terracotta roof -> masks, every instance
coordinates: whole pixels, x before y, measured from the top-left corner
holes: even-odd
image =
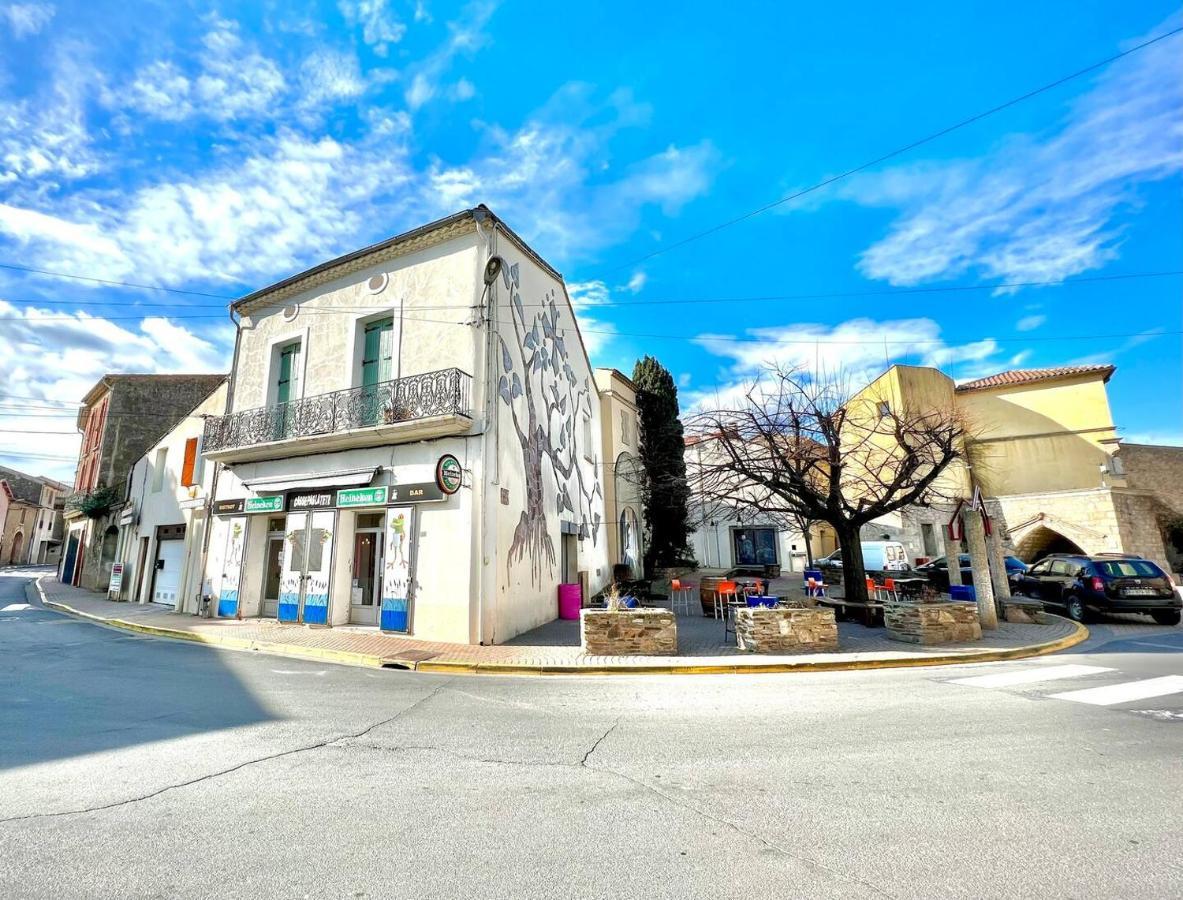
[[[1028,384],[1043,381],[1090,374],[1103,374],[1106,383],[1115,370],[1115,366],[1106,364],[1100,365],[1081,365],[1039,369],[1019,369],[1005,371],[958,385],[956,391],[961,392],[987,389],[996,387]]]

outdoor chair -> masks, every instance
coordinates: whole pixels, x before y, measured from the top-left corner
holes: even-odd
[[[689,614],[693,597],[697,590],[697,586],[685,584],[679,579],[672,579],[670,590],[671,611],[676,612],[680,609],[683,614]]]
[[[741,589],[735,581],[720,581],[715,590],[713,598],[713,611],[715,619],[726,618],[726,605],[741,595]]]
[[[890,578],[885,578],[884,583],[881,588],[877,590],[877,599],[894,600],[898,600],[898,593],[894,579]]]
[[[813,598],[825,598],[825,583],[813,577],[809,577],[806,583],[806,596]]]
[[[723,610],[724,632],[724,643],[726,643],[728,633],[735,634],[736,629],[735,622],[735,617],[739,609],[746,608],[747,604],[747,600],[746,591],[741,590],[734,593],[729,597]]]

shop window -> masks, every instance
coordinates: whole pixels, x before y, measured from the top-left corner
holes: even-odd
[[[777,561],[776,530],[771,528],[743,528],[733,530],[732,534],[735,565],[775,565]]]

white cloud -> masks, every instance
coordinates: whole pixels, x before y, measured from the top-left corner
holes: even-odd
[[[589,309],[610,302],[610,291],[604,282],[596,280],[588,282],[573,282],[567,284],[568,293],[575,312],[584,345],[593,364],[597,364],[597,358],[610,343],[616,330],[615,326],[605,320],[595,317],[588,313]]]
[[[398,217],[416,202],[398,142],[387,139],[379,146],[343,144],[326,137],[317,142],[289,132],[256,146],[251,154],[190,178],[165,176],[131,194],[124,202],[102,207],[81,201],[70,208],[71,215],[52,216],[13,207],[0,207],[0,234],[20,240],[44,268],[175,285],[194,278],[249,282],[282,273],[353,247],[372,227],[364,212],[381,203],[386,215]]]
[[[489,42],[485,30],[497,7],[497,0],[474,0],[463,8],[456,20],[447,23],[449,37],[440,48],[413,67],[413,76],[405,97],[408,106],[414,111],[442,93],[456,102],[466,100],[475,94],[475,87],[467,80],[463,78],[447,92],[439,91],[439,83],[458,55],[473,53]]]
[[[196,113],[221,122],[253,118],[275,111],[288,85],[278,65],[242,39],[238,23],[215,16],[207,17],[208,29],[201,39],[202,49],[195,54],[195,71],[188,76],[177,61],[158,60],[139,68],[126,92],[108,92],[103,99],[112,107],[125,106],[146,115],[166,121],[183,121]],[[310,59],[313,64],[325,62],[315,53]]]
[[[366,84],[361,74],[359,62],[354,54],[321,48],[306,58],[302,66],[300,82],[301,105],[312,106],[344,100],[351,100],[361,95],[366,90]]]
[[[56,11],[54,5],[46,3],[25,2],[27,3],[10,3],[0,8],[0,16],[7,20],[9,26],[17,39],[22,39],[39,33],[49,22],[53,18]]]
[[[1035,314],[1020,318],[1016,324],[1016,329],[1020,331],[1028,331],[1033,330],[1039,327],[1045,322],[1047,317],[1041,314]]]
[[[361,27],[364,42],[379,56],[386,56],[389,50],[389,45],[398,43],[405,34],[406,26],[388,9],[386,0],[340,0],[338,6],[347,23],[352,27]],[[416,9],[416,20],[418,20],[418,9]]]
[[[416,0],[413,17],[414,21],[429,24],[433,21],[432,17],[423,0]]]
[[[162,373],[173,372],[216,372],[228,370],[231,343],[222,328],[211,338],[164,318],[147,317],[131,328],[87,313],[64,314],[57,310],[18,307],[0,299],[0,319],[4,320],[5,339],[10,352],[0,355],[0,397],[41,398],[37,400],[6,400],[7,406],[40,405],[61,407],[61,414],[48,410],[5,410],[2,427],[6,432],[0,460],[21,470],[41,473],[72,482],[74,462],[36,459],[37,456],[76,456],[79,442],[73,415],[82,396],[105,374],[112,372]],[[64,432],[53,436],[34,433],[39,431]]]
[[[644,287],[647,281],[647,275],[641,271],[636,271],[630,278],[625,287],[626,290],[634,294],[639,293]]]
[[[941,337],[940,326],[930,318],[878,321],[860,317],[833,325],[806,323],[748,329],[740,335],[722,334],[702,334],[694,341],[710,353],[728,361],[719,374],[719,384],[687,393],[684,408],[740,402],[746,388],[770,366],[793,370],[820,382],[838,384],[855,391],[896,363],[940,367],[956,377],[964,367],[1003,366],[996,358],[1000,348],[995,340],[989,338],[961,345],[950,345]]]
[[[540,251],[554,257],[587,256],[633,232],[639,226],[642,210],[655,206],[672,215],[693,198],[707,192],[720,157],[710,141],[668,149],[624,168],[620,173],[605,164],[612,141],[621,131],[647,122],[649,110],[625,92],[615,92],[605,101],[595,101],[591,86],[575,82],[564,86],[540,109],[512,133],[495,126],[484,125],[485,146],[480,155],[460,165],[434,161],[428,171],[428,199],[437,200],[436,212],[443,213],[482,201],[515,222],[529,240],[538,242]]]
[[[1178,87],[1183,74],[1183,38],[1176,35],[1108,67],[1054,130],[1041,134],[1011,137],[980,158],[939,163],[918,163],[851,180],[840,193],[862,204],[897,208],[901,212],[886,236],[863,252],[858,266],[864,275],[898,285],[910,285],[969,274],[1009,281],[1058,281],[1102,266],[1118,256],[1122,235],[1114,220],[1119,209],[1138,202],[1137,186],[1183,172],[1183,96]]]

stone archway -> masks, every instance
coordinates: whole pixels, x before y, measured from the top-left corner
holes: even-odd
[[[1028,531],[1016,546],[1016,554],[1020,559],[1029,564],[1036,562],[1044,557],[1054,553],[1084,553],[1083,548],[1060,532],[1041,523]]]
[[[9,561],[10,565],[21,565],[21,552],[23,548],[24,537],[22,532],[18,531],[14,536],[10,550]]]

